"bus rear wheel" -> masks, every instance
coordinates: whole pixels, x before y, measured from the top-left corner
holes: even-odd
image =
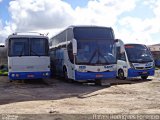
[[[147,76],[141,76],[142,79],[145,80],[149,77]]]
[[[124,73],[122,69],[121,68],[118,72],[118,79],[123,80],[127,79],[126,78],[124,75]]]

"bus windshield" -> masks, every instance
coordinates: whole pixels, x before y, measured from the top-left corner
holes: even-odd
[[[73,29],[74,37],[77,41],[77,51],[76,62],[77,64],[98,65],[115,64],[116,62],[115,52],[114,39],[114,34],[112,29],[111,28],[103,27],[76,27]]]
[[[47,40],[43,38],[32,38],[30,39],[31,43],[31,51],[30,49],[31,53],[31,56],[35,56],[33,55],[40,56],[45,56],[47,53],[46,49],[47,49],[46,45],[47,46],[46,42]]]
[[[147,47],[143,45],[137,44],[129,44],[125,45],[126,52],[128,57],[129,62],[133,62],[137,63],[142,62],[140,63],[147,62],[152,62],[153,60],[151,53]]]
[[[18,57],[25,56],[48,56],[48,40],[45,38],[10,38],[9,41],[9,56],[20,56]]]
[[[113,41],[101,40],[78,40],[77,43],[77,50],[76,63],[79,64],[95,65],[99,65],[114,64],[116,63],[115,51],[115,47]]]

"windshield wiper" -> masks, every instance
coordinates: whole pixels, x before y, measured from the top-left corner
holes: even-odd
[[[92,60],[95,56],[98,51],[98,49],[96,49],[92,55],[88,63],[91,63]]]
[[[99,50],[98,52],[99,54],[98,55],[102,57],[103,59],[104,57],[104,59],[108,65],[109,63],[109,62],[105,57]]]
[[[41,57],[40,56],[40,55],[36,53],[36,52],[31,49],[31,52],[35,54],[34,55]]]
[[[100,55],[103,59],[104,58],[104,60],[107,62],[104,64],[109,64],[109,62],[105,57],[106,56],[102,56],[104,55],[98,50],[100,49],[96,49],[92,55],[88,63],[92,63],[91,62],[95,56],[97,52],[98,54],[98,59],[96,63],[94,64],[102,64],[99,59]]]
[[[20,53],[19,57],[21,57],[23,54],[25,45],[23,43],[23,47]]]

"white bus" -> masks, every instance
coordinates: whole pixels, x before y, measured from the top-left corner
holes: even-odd
[[[109,79],[116,78],[116,48],[114,34],[112,28],[108,27],[92,26],[71,26],[61,32],[50,39],[50,45],[51,67],[51,71],[56,75],[63,77],[68,81],[73,80],[79,81],[90,80],[94,81],[94,80]]]
[[[8,75],[10,80],[16,80],[31,79],[35,79],[48,78],[50,75],[50,65],[49,48],[49,44],[48,37],[38,33],[14,33],[7,38],[8,54]]]
[[[125,44],[125,46],[121,40],[119,40],[119,42],[117,44],[117,59],[118,57],[117,64],[117,75],[119,79],[125,79],[129,77],[141,77],[143,79],[147,79],[149,75],[150,76],[153,76],[154,74],[155,69],[154,66],[154,60],[152,55],[150,51],[145,45],[141,44]]]

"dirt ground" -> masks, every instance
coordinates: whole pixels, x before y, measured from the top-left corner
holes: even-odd
[[[78,83],[67,83],[61,80],[53,79],[49,79],[49,83],[45,81],[39,80],[33,80],[22,82],[15,81],[13,82],[9,82],[8,78],[0,75],[0,114],[59,114],[63,113],[70,114],[94,114],[92,113],[101,114],[156,114],[160,114],[160,81],[158,78],[154,77],[148,80],[134,79],[128,79],[129,82],[126,84],[114,84],[109,87],[107,86],[97,86],[93,84],[85,83],[86,84]]]

